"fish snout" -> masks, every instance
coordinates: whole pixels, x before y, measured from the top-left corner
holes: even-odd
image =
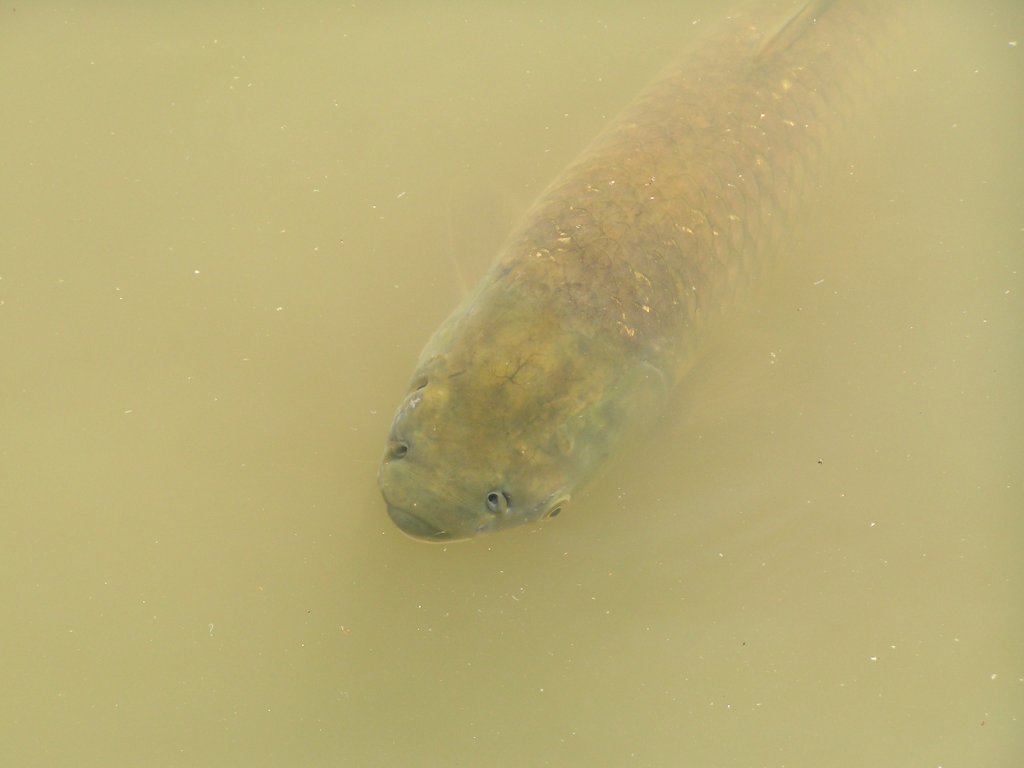
[[[389,517],[402,532],[415,539],[434,542],[450,541],[455,538],[451,534],[392,504],[385,499]]]

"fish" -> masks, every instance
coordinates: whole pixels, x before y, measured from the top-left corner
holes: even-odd
[[[662,403],[679,388],[699,358],[709,334],[749,285],[762,278],[806,197],[815,195],[816,173],[831,142],[858,112],[857,95],[873,89],[886,32],[895,22],[891,3],[878,0],[809,0],[794,11],[791,3],[768,2],[735,10],[646,88],[541,195],[508,237],[488,273],[426,343],[389,430],[377,481],[391,520],[411,538],[435,542],[455,541],[556,517],[615,452],[626,431],[652,403]]]

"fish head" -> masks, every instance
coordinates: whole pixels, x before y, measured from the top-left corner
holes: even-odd
[[[461,313],[446,323],[427,346],[393,422],[378,479],[391,519],[407,534],[427,541],[451,541],[557,516],[576,489],[610,453],[620,431],[622,392],[626,389],[621,362],[595,350],[595,343],[580,334],[566,332],[564,319],[537,309]]]

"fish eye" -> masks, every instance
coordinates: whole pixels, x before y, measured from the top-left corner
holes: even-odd
[[[507,493],[501,490],[493,490],[486,495],[486,506],[491,513],[498,514],[503,514],[507,512],[511,505],[510,499]]]
[[[542,519],[548,520],[558,516],[562,511],[564,505],[569,501],[569,497],[563,496],[554,502],[552,507],[542,515]]]

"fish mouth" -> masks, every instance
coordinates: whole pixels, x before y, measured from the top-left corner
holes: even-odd
[[[387,503],[387,512],[390,518],[401,531],[407,535],[418,540],[433,542],[445,542],[452,541],[458,538],[449,533],[394,505]]]

